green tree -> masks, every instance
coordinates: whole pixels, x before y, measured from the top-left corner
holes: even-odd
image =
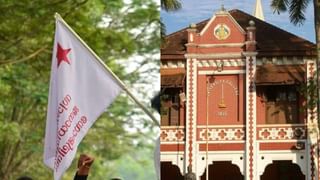
[[[14,179],[22,175],[28,175],[40,180],[52,179],[52,173],[50,169],[46,168],[42,162],[43,146],[50,69],[54,31],[54,13],[58,11],[69,24],[96,52],[115,73],[128,84],[137,83],[144,83],[146,79],[140,79],[142,74],[137,70],[131,70],[129,74],[126,68],[128,62],[127,59],[133,55],[139,56],[144,60],[136,62],[141,64],[140,68],[147,65],[151,62],[147,57],[159,51],[159,17],[158,6],[151,0],[134,0],[129,2],[120,0],[74,0],[64,1],[20,0],[10,1],[0,0],[0,11],[4,13],[0,17],[0,142],[0,179],[5,180]],[[139,133],[141,128],[153,130],[153,123],[146,123],[148,118],[134,118],[142,112],[134,109],[134,104],[124,96],[120,96],[110,109],[98,119],[80,146],[78,152],[85,152],[96,156],[96,161],[93,168],[99,170],[92,174],[92,179],[103,179],[108,171],[107,161],[117,159],[123,154],[140,147],[131,139],[134,138],[138,141],[145,141],[146,137]],[[71,179],[75,171],[75,165],[65,174],[66,179]],[[127,126],[137,130],[127,131]],[[144,124],[137,128],[136,124]]]
[[[145,180],[155,180],[156,178],[153,161],[150,161],[150,159],[153,159],[153,152],[148,148],[146,148],[141,151],[139,151],[131,152],[127,154],[120,159],[115,161],[116,162],[112,163],[113,167],[111,171],[110,172],[110,177],[121,177],[122,179]]]
[[[175,11],[180,9],[181,8],[181,4],[179,0],[161,0],[161,8],[168,12],[171,11]]]
[[[161,0],[161,8],[166,11],[168,12],[172,11],[176,11],[180,9],[181,9],[181,4],[179,0]],[[164,38],[166,34],[166,28],[163,22],[161,21],[160,20],[161,30],[161,36],[162,42],[164,42]]]

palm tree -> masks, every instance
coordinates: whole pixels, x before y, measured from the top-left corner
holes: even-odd
[[[272,9],[273,7],[274,12],[277,12],[278,14],[282,12],[289,11],[290,17],[291,22],[295,25],[302,25],[306,18],[305,19],[305,14],[304,14],[308,5],[310,1],[311,0],[272,0],[271,5]],[[314,0],[314,5],[316,5],[317,1],[318,0]]]
[[[161,8],[168,12],[171,11],[175,11],[181,8],[181,4],[179,0],[161,0]]]
[[[309,99],[312,101],[307,103],[309,104],[313,104],[313,108],[314,106],[315,108],[318,103],[318,117],[320,117],[319,115],[320,107],[319,102],[317,101],[320,96],[320,79],[319,75],[320,71],[320,1],[318,0],[312,0],[314,1],[306,0],[272,0],[271,5],[275,13],[276,11],[278,14],[282,12],[288,11],[290,16],[290,21],[295,25],[302,25],[304,22],[306,18],[305,17],[305,12],[307,8],[308,4],[313,2],[314,8],[314,21],[315,27],[317,55],[317,71],[318,69],[317,78],[317,82],[316,89],[315,93],[311,94],[311,98]],[[318,126],[320,125],[319,118],[318,119]],[[307,87],[313,89],[315,88],[309,87]]]
[[[179,10],[181,8],[181,4],[179,0],[161,0],[161,8],[164,10],[168,12],[173,11]],[[160,20],[161,30],[161,37],[162,43],[164,43],[164,39],[166,34],[166,28],[163,22],[161,21],[163,20]]]

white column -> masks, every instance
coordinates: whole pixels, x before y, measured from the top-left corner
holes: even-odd
[[[248,180],[255,180],[259,179],[257,169],[257,161],[258,155],[257,157],[258,148],[257,150],[256,131],[256,89],[255,85],[256,67],[256,52],[244,52],[246,53],[242,53],[246,56],[246,150],[245,148],[246,154],[245,152],[246,159],[245,157],[246,162],[245,179]]]
[[[186,79],[186,100],[187,98],[186,106],[186,132],[185,153],[185,174],[187,170],[187,167],[191,165],[192,167],[192,172],[196,173],[197,150],[196,141],[196,132],[197,102],[197,59],[188,58],[187,60],[186,73],[187,74]],[[196,174],[197,178],[201,175]]]
[[[307,132],[308,132],[306,148],[308,157],[307,160],[307,164],[308,170],[307,179],[310,180],[318,180],[319,167],[318,166],[319,162],[318,153],[317,154],[318,148],[318,144],[319,134],[317,118],[317,106],[316,104],[314,108],[309,106],[307,110]],[[307,61],[307,83],[308,87],[310,85],[310,81],[315,81],[315,86],[316,84],[316,65],[315,61]],[[310,99],[311,98],[308,93],[308,99]]]

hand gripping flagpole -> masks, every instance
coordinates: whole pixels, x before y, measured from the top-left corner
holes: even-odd
[[[121,87],[129,96],[151,119],[159,128],[160,126],[160,125],[158,121],[153,115],[144,105],[140,103],[128,89],[125,85],[112,71],[101,59],[83,40],[81,38],[64,20],[58,13],[55,13],[55,18],[64,24],[70,31],[91,53],[99,63],[100,64],[105,68],[105,70],[109,72],[112,76],[118,83]]]

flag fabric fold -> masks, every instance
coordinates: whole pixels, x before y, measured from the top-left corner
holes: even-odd
[[[70,165],[76,154],[77,148],[79,144],[89,129],[95,121],[106,109],[114,100],[118,95],[122,89],[118,82],[99,62],[96,57],[78,37],[61,19],[56,18],[56,25],[54,45],[52,59],[50,84],[47,115],[44,152],[44,163],[54,171],[54,179],[59,180]]]

